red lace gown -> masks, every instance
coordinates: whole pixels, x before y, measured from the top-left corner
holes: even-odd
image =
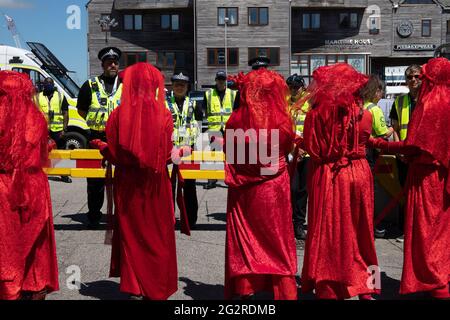
[[[108,148],[102,150],[102,154],[115,165],[114,190],[115,216],[117,222],[114,230],[110,277],[120,277],[120,291],[154,300],[165,300],[177,291],[178,280],[177,271],[177,263],[174,224],[175,222],[171,186],[168,170],[161,173],[155,173],[149,169],[139,168],[138,162],[127,152],[120,148],[119,142],[118,109],[112,113],[107,125]],[[171,135],[173,130],[173,125],[170,113],[167,112],[165,117],[168,140],[167,139],[168,150],[172,149]],[[164,160],[171,158],[169,153]]]
[[[297,270],[297,260],[290,196],[290,180],[285,159],[285,155],[291,150],[295,134],[291,128],[291,123],[286,122],[285,126],[280,128],[279,169],[274,175],[261,175],[262,164],[231,164],[227,161],[225,166],[226,178],[225,182],[228,186],[226,240],[225,275],[225,299],[230,299],[234,296],[246,296],[262,291],[273,292],[276,300],[297,300],[297,287],[295,277]],[[241,113],[234,113],[227,123],[227,129],[238,129],[242,126],[239,117]]]
[[[329,154],[333,126],[329,125],[330,119],[326,119],[317,109],[312,109],[306,118],[304,135],[306,149],[312,160],[309,170],[308,183],[308,233],[305,248],[304,261],[301,280],[302,286],[302,292],[306,293],[314,290],[318,299],[345,299],[362,294],[369,294],[379,292],[368,287],[367,283],[369,278],[368,267],[378,265],[374,242],[373,221],[373,183],[372,174],[368,163],[365,158],[365,146],[370,136],[372,124],[372,118],[370,112],[365,111],[359,124],[359,143],[355,153],[344,158],[340,157],[338,148],[332,148]],[[351,125],[348,134],[347,141],[352,141],[352,136],[356,133]],[[342,125],[338,130],[338,136],[342,136]],[[345,150],[352,150],[351,146],[347,145]]]
[[[22,182],[14,187],[13,180],[12,168],[4,167],[0,163],[0,234],[1,238],[0,253],[0,299],[18,299],[22,291],[33,292],[39,292],[45,289],[49,293],[59,289],[58,278],[58,271],[50,190],[47,175],[43,172],[42,168],[47,165],[48,153],[48,137],[47,124],[44,117],[37,109],[30,109],[25,120],[27,129],[26,138],[27,145],[18,156],[23,158],[24,166]],[[17,199],[23,196],[27,207],[16,210],[12,208],[7,195],[12,193],[13,198],[20,195]]]
[[[446,190],[446,183],[448,170],[437,161],[429,154],[414,146],[408,146],[403,142],[389,143],[389,148],[395,152],[406,154],[410,161],[405,189],[407,196],[404,231],[405,236],[404,249],[404,260],[400,294],[409,294],[417,292],[430,292],[437,298],[450,298],[449,288],[450,270],[450,197]]]

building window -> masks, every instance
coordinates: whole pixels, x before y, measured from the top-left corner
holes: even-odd
[[[238,8],[236,7],[221,7],[219,8],[218,9],[218,25],[225,25],[225,18],[227,17],[229,20],[227,25],[238,25]]]
[[[447,34],[450,34],[450,20],[447,20]]]
[[[302,15],[302,28],[305,30],[309,30],[313,29],[314,30],[320,29],[321,21],[320,16],[321,18],[320,14],[314,13],[307,13]]]
[[[127,14],[125,15],[124,16],[124,30],[128,30],[126,31],[133,30],[142,30],[143,21],[142,16],[143,15],[131,15]]]
[[[225,64],[225,52],[224,48],[208,48],[207,51],[207,62],[208,66],[224,66]],[[237,48],[227,48],[228,55],[227,56],[227,65],[230,66],[238,66],[239,64],[239,49]]]
[[[429,19],[425,19],[427,20],[422,20],[422,37],[431,37],[431,31],[432,27],[431,24],[431,20]]]
[[[280,64],[280,48],[278,47],[273,47],[269,48],[249,48],[248,51],[248,60],[252,59],[259,56],[265,56],[269,58],[270,60],[270,66],[279,66]]]
[[[120,68],[123,69],[136,63],[141,62],[148,62],[147,52],[124,52],[122,55],[120,63]]]
[[[180,30],[180,15],[176,14],[162,14],[161,17],[160,25],[162,30],[169,30],[176,31]]]
[[[178,52],[162,51],[157,53],[157,59],[156,64],[159,68],[164,69],[168,69],[172,70],[185,68],[186,64],[186,56],[184,52]]]
[[[348,63],[360,72],[367,73],[367,56],[355,54],[356,55],[343,55],[334,54],[330,55],[296,55],[292,56],[291,63],[291,73],[296,73],[304,77],[306,83],[309,84],[311,81],[313,72],[318,68],[322,66],[331,65],[338,63]]]
[[[268,25],[269,23],[269,9],[266,7],[251,7],[249,8],[248,9],[248,23],[249,25],[258,26]]]
[[[340,13],[339,16],[339,24],[340,28],[349,29],[357,29],[358,27],[358,14],[356,13]]]

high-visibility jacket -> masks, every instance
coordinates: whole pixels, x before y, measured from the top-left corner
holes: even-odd
[[[166,98],[166,105],[167,109],[171,112],[174,125],[173,141],[174,145],[178,147],[185,146],[190,146],[194,145],[198,136],[199,132],[198,122],[194,119],[194,113],[196,106],[196,101],[192,100],[187,96],[184,101],[182,110],[181,111],[175,101],[175,97],[173,95]]]
[[[224,96],[221,102],[217,89],[211,89],[206,92],[207,115],[208,125],[208,129],[211,131],[221,131],[225,129],[226,123],[231,115],[233,108],[234,103],[236,96],[236,91],[227,88]]]
[[[58,132],[63,131],[64,118],[62,109],[62,105],[64,97],[59,91],[55,91],[50,101],[46,95],[42,92],[38,94],[38,104],[40,108],[44,114],[48,124],[48,129],[53,132]]]
[[[411,98],[409,94],[407,95],[403,95],[396,98],[395,101],[394,105],[397,112],[400,131],[400,139],[401,141],[405,140],[407,136],[408,126],[410,118],[411,110]]]
[[[294,112],[291,107],[295,102],[294,103],[289,95],[288,100],[289,108],[292,116],[295,123],[296,134],[299,135],[303,135],[305,121],[307,112],[310,110],[310,106],[308,101],[304,103],[304,104],[301,109],[301,112]]]
[[[115,90],[110,94],[106,93],[103,83],[97,77],[89,80],[89,84],[91,88],[92,96],[91,105],[88,112],[86,119],[87,124],[91,130],[100,131],[105,131],[107,121],[112,111],[120,105],[120,101],[122,93],[122,84],[115,85]]]
[[[308,101],[304,103],[302,107],[300,113],[299,111],[295,112],[291,107],[296,102],[292,101],[291,96],[289,96],[288,99],[289,109],[292,117],[294,121],[295,125],[296,134],[300,136],[303,136],[304,127],[307,111],[308,113],[310,109],[310,105]],[[309,155],[305,153],[304,157],[309,157]],[[304,93],[303,95],[300,97],[303,97]]]
[[[381,108],[375,104],[371,102],[365,102],[364,107],[366,109],[372,114],[372,137],[380,137],[386,135],[389,131],[386,125],[385,117]]]

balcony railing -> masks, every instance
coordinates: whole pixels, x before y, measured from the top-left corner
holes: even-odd
[[[323,8],[364,8],[368,7],[368,0],[292,0],[292,7],[302,7]]]

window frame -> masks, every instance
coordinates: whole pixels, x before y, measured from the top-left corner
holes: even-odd
[[[144,15],[142,14],[135,14],[125,13],[127,14],[123,14],[122,22],[123,24],[123,31],[143,31],[144,27]],[[126,27],[125,18],[127,16],[131,16],[132,18],[132,27],[131,29],[127,29]],[[136,28],[136,16],[140,16],[141,18],[141,28],[139,29]],[[103,17],[103,14],[102,15]]]
[[[224,50],[226,49],[222,47],[220,48],[207,48],[206,53],[206,63],[208,67],[224,67],[226,63],[222,64],[218,64],[218,54],[219,50]],[[239,48],[237,47],[233,47],[231,48],[227,48],[227,66],[230,67],[238,67],[239,65]],[[237,64],[231,64],[229,63],[231,54],[231,50],[235,50],[236,51],[237,59]],[[209,56],[210,50],[214,50],[214,59],[215,63],[210,65],[209,60]]]
[[[161,13],[160,16],[160,21],[159,26],[161,31],[168,32],[180,32],[182,29],[182,21],[181,14],[179,13]],[[169,16],[169,27],[167,28],[163,28],[162,23],[163,16]],[[173,16],[178,16],[178,29],[173,29]]]
[[[133,64],[128,64],[128,58],[130,55],[134,55],[136,59],[136,62],[134,63],[144,62],[139,60],[139,55],[141,54],[145,54],[146,60],[145,62],[149,62],[149,51],[128,51],[126,52],[122,52],[122,57],[120,61],[120,70],[122,70],[132,65]]]
[[[322,18],[321,13],[317,12],[308,12],[306,13],[302,13],[301,20],[301,29],[304,31],[317,31],[321,30],[322,26]],[[318,15],[319,19],[319,24],[318,28],[313,28],[313,17],[314,15]],[[309,23],[307,28],[304,27],[304,20],[306,14],[309,18]]]
[[[166,50],[161,50],[156,52],[156,63],[155,61],[156,66],[162,69],[163,70],[174,70],[178,68],[186,68],[187,52],[183,51],[175,50],[176,51]],[[183,54],[184,56],[184,66],[178,66],[177,63],[177,54]],[[173,66],[167,65],[167,56],[165,56],[169,53],[173,54],[174,60],[173,59],[174,63]],[[160,54],[164,54],[164,63],[160,64],[160,60],[159,56]]]
[[[421,19],[421,36],[424,37],[428,38],[432,36],[432,19]],[[424,22],[429,22],[429,34],[427,35],[424,34]]]
[[[346,30],[357,30],[359,26],[360,22],[360,15],[356,12],[349,11],[345,12],[339,12],[338,15],[338,28]],[[348,26],[343,26],[341,20],[341,16],[343,15],[347,15],[348,19]],[[356,15],[357,18],[355,27],[352,27],[352,15]]]
[[[269,7],[248,7],[247,14],[248,25],[251,26],[268,26],[270,22]],[[260,13],[261,9],[266,9],[267,11],[267,23],[265,24],[261,24],[260,21]],[[257,11],[257,23],[255,24],[251,24],[250,17],[250,12],[252,9],[256,9]]]
[[[253,58],[258,57],[260,49],[261,50],[265,50],[270,54],[267,54],[267,56],[270,60],[271,55],[270,52],[271,49],[277,49],[277,63],[273,63],[272,60],[270,61],[269,66],[273,67],[280,66],[281,64],[281,47],[248,47],[248,60],[252,59]],[[255,54],[255,56],[250,56],[250,50],[256,49]]]
[[[236,9],[236,15],[237,19],[235,24],[227,23],[227,27],[234,26],[238,26],[239,24],[239,7],[217,7],[217,26],[225,26],[225,23],[221,24],[220,21],[220,17],[219,13],[220,9],[225,9],[225,17],[229,17],[228,12],[229,9]]]

